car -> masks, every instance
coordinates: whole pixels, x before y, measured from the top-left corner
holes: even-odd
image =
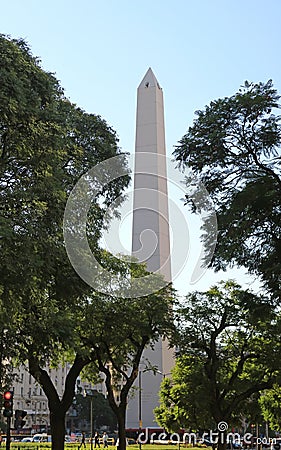
[[[33,442],[33,438],[31,437],[25,437],[20,441],[23,442]]]
[[[82,438],[82,433],[80,432],[79,432],[75,433],[75,435],[76,441],[81,442]]]
[[[51,442],[51,435],[47,435],[47,433],[38,433],[33,436],[32,442],[38,442],[36,443],[47,442]]]

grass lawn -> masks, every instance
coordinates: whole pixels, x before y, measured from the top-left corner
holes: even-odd
[[[176,443],[172,445],[168,444],[142,444],[142,448],[145,450],[176,450],[180,448],[182,449],[197,450],[206,450],[207,447],[193,447],[189,445],[186,445]],[[139,445],[131,445],[127,448],[136,450],[139,449]]]
[[[175,443],[174,445],[164,444],[142,444],[141,446],[143,450],[178,450],[179,448],[183,449],[202,450],[207,448],[205,447],[191,447],[190,445],[186,445]],[[51,448],[51,443],[44,443],[26,442],[20,443],[22,442],[11,442],[11,447],[19,447],[23,450],[26,448],[26,450],[32,449],[36,450],[43,449],[41,450],[47,449],[46,450]],[[77,450],[77,449],[80,444],[77,442],[75,443],[65,443],[65,449],[73,449]],[[127,449],[135,450],[139,450],[139,445],[137,444],[127,446]],[[116,446],[109,446],[107,450],[116,450]],[[86,444],[86,450],[90,450],[90,444]],[[103,450],[103,446],[101,444],[100,450]],[[81,447],[81,450],[84,450],[84,447]],[[4,450],[4,445],[3,448]],[[93,448],[94,450],[94,445]]]

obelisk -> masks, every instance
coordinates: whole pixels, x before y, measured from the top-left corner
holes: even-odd
[[[163,92],[152,70],[149,68],[138,88],[137,99],[134,188],[133,216],[132,253],[140,262],[146,263],[147,271],[161,273],[167,282],[171,281],[170,239],[169,226],[169,217],[167,187],[166,158]],[[140,400],[138,395],[129,402],[127,418],[127,428],[133,428],[138,426],[147,427],[158,427],[152,410],[159,404],[159,390],[162,377],[170,372],[173,362],[173,353],[168,347],[167,342],[161,340],[156,343],[154,350],[146,350],[142,361],[148,361],[157,368],[156,374],[149,372],[142,372],[141,377],[141,423],[139,423],[138,404]],[[145,367],[141,365],[141,370]]]
[[[132,254],[137,257],[139,261],[146,263],[148,271],[161,273],[165,278],[167,282],[171,282],[170,243],[167,186],[166,158],[163,91],[150,67],[138,88],[137,103],[135,158],[134,190]]]

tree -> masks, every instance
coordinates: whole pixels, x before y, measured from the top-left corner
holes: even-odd
[[[125,435],[125,420],[128,396],[131,388],[138,375],[139,366],[143,352],[146,347],[151,346],[162,337],[169,336],[173,329],[172,307],[174,303],[174,294],[170,285],[147,296],[138,298],[123,298],[92,292],[79,303],[65,310],[65,314],[70,317],[67,332],[59,341],[54,341],[55,345],[62,344],[54,354],[60,362],[63,353],[73,362],[66,378],[65,389],[61,400],[57,394],[56,389],[43,365],[44,360],[40,353],[43,336],[37,343],[35,338],[24,347],[28,350],[29,371],[43,388],[49,401],[52,435],[59,441],[64,432],[65,415],[74,397],[75,382],[79,373],[90,380],[99,373],[104,374],[108,401],[117,418],[120,450],[124,450],[126,446]],[[141,280],[140,276],[148,274],[142,265],[119,260],[107,254],[107,267],[115,267],[117,263],[124,282],[130,284],[132,275]],[[116,389],[120,390],[120,401],[115,397]],[[159,285],[156,276],[155,285]]]
[[[28,47],[23,41],[17,41],[1,36],[0,42],[1,60],[0,76],[2,81],[1,94],[2,103],[0,113],[1,147],[0,169],[1,221],[1,301],[10,321],[3,320],[1,324],[3,340],[7,343],[9,338],[14,345],[10,348],[7,344],[3,349],[7,350],[2,358],[16,359],[18,363],[27,363],[29,372],[42,387],[48,399],[52,437],[52,449],[60,450],[64,447],[65,415],[72,403],[75,392],[76,380],[83,370],[92,373],[100,371],[105,374],[109,402],[118,418],[121,450],[125,448],[125,418],[127,395],[138,374],[138,366],[144,348],[170,332],[172,318],[172,295],[170,286],[160,290],[152,289],[153,294],[137,299],[126,299],[98,293],[80,279],[72,268],[65,252],[62,228],[63,215],[68,195],[81,175],[100,161],[120,154],[120,166],[125,168],[126,160],[118,148],[116,134],[99,116],[89,115],[67,100],[57,80],[41,68],[37,59],[32,56]],[[126,176],[104,185],[89,211],[87,227],[88,239],[92,250],[108,271],[119,275],[124,284],[130,285],[132,276],[141,279],[145,269],[141,266],[109,257],[99,248],[99,239],[110,218],[107,207],[117,196],[122,200],[122,191],[127,185],[130,177]],[[70,362],[71,366],[65,380],[65,389],[61,399],[46,369],[47,364],[58,364],[64,360]],[[114,386],[123,378],[120,405],[114,397]]]
[[[30,372],[43,387],[49,403],[54,449],[62,449],[64,441],[64,418],[74,396],[76,378],[89,361],[89,357],[78,351],[79,345],[76,332],[76,313],[92,290],[75,273],[66,255],[63,237],[63,215],[68,195],[82,174],[103,160],[120,154],[120,167],[126,167],[126,158],[120,151],[116,134],[101,117],[84,112],[65,97],[59,82],[53,75],[43,70],[38,59],[33,57],[27,44],[22,40],[16,40],[0,35],[0,105],[0,202],[1,206],[0,231],[1,264],[0,273],[0,300],[1,304],[0,327],[2,377],[7,359],[17,358],[18,362],[28,362]],[[130,178],[125,176],[105,185],[94,201],[88,215],[88,237],[92,250],[99,254],[99,238],[110,217],[107,205],[118,196],[122,201],[122,193]],[[58,363],[66,354],[74,361],[66,379],[65,395],[60,399],[45,369],[47,362]]]
[[[184,355],[177,359],[175,366],[172,372],[172,378],[165,378],[161,384],[160,397],[160,406],[155,409],[155,413],[158,423],[166,429],[170,431],[177,432],[181,429],[201,430],[210,429],[215,429],[213,419],[208,408],[206,408],[206,401],[208,397],[208,386],[202,381],[203,363],[196,358],[189,355]]]
[[[276,430],[276,431],[280,430],[281,424],[281,409],[280,405],[281,401],[281,386],[277,384],[270,389],[264,392],[259,401],[264,418],[268,423],[271,429]]]
[[[281,242],[280,237],[280,206],[281,193],[280,150],[281,138],[280,117],[276,115],[280,97],[270,81],[266,83],[247,83],[233,96],[214,101],[202,111],[196,111],[197,118],[180,141],[174,153],[176,159],[181,166],[189,168],[192,172],[206,187],[215,206],[218,220],[218,240],[212,264],[216,270],[225,269],[229,266],[235,264],[246,267],[249,272],[260,276],[265,286],[275,299],[280,299]],[[216,230],[212,230],[207,219],[203,234],[208,261],[211,256],[208,252],[216,237]],[[192,183],[192,177],[187,177],[187,183]],[[191,198],[186,201],[192,205]]]
[[[280,316],[268,303],[268,299],[260,297],[242,289],[233,282],[226,282],[212,288],[205,293],[194,292],[188,295],[184,306],[179,309],[178,321],[179,325],[174,344],[180,349],[171,381],[166,379],[161,392],[161,403],[155,414],[160,424],[171,429],[181,426],[193,428],[216,428],[221,421],[232,425],[238,423],[243,412],[248,411],[247,403],[253,400],[255,395],[281,382],[279,364],[281,347],[280,342]],[[219,448],[224,448],[223,442],[219,438]]]
[[[92,404],[93,412],[93,423],[98,429],[102,426],[109,426],[111,430],[116,430],[117,424],[117,420],[107,400],[102,393],[98,392],[94,392],[93,400]],[[76,394],[73,403],[72,408],[77,412],[77,416],[79,420],[89,421],[91,415],[90,408],[91,402],[89,401],[89,397],[85,397],[84,395],[80,394]]]
[[[174,328],[173,308],[176,302],[175,294],[170,284],[153,293],[153,283],[158,286],[158,275],[155,279],[151,281],[151,295],[135,298],[112,298],[97,296],[90,299],[86,315],[81,320],[81,342],[88,348],[92,349],[92,358],[94,370],[104,374],[108,401],[117,418],[119,441],[119,449],[124,450],[126,446],[125,432],[126,426],[126,414],[128,398],[131,389],[138,376],[141,359],[145,348],[154,346],[157,340],[170,337]],[[123,270],[127,271],[127,284],[131,281],[131,276],[140,279],[140,283],[146,282],[139,277],[149,274],[143,266],[135,263],[129,264],[124,260],[123,265]],[[123,264],[119,260],[119,270]],[[115,393],[119,391],[119,398],[116,397]],[[92,323],[87,320],[91,316]],[[90,370],[86,366],[85,373]]]

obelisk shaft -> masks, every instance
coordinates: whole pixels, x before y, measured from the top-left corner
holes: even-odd
[[[148,271],[155,272],[162,274],[167,282],[171,282],[170,243],[167,186],[165,139],[163,93],[156,78],[151,69],[149,69],[138,87],[137,104],[135,161],[134,190],[133,219],[132,253],[140,262],[146,263]],[[159,390],[163,374],[169,373],[173,364],[173,353],[165,340],[160,339],[155,344],[153,350],[149,348],[145,350],[140,370],[144,370],[144,365],[149,361],[152,366],[157,367],[157,373],[147,372],[142,373],[142,387],[139,396],[141,400],[142,414],[142,427],[158,427],[152,410],[159,404]],[[127,417],[127,428],[133,428],[138,426],[138,402],[136,396],[129,401]]]
[[[139,261],[146,263],[148,271],[162,273],[167,282],[171,280],[170,243],[167,186],[166,159],[163,93],[156,78],[151,69],[149,69],[138,88],[137,105],[135,159],[133,232],[132,251]]]

